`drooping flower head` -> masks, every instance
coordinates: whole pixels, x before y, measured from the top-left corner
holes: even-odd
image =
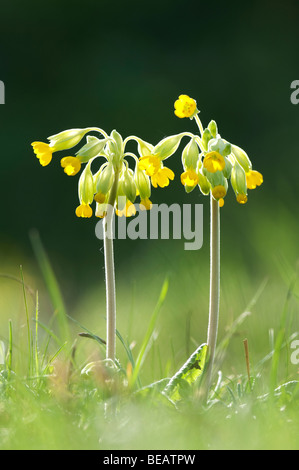
[[[216,122],[212,120],[205,129],[199,118],[195,100],[185,95],[180,95],[178,100],[174,103],[175,109],[175,114],[181,118],[185,117],[194,118],[198,126],[200,135],[193,136],[188,144],[183,151],[182,156],[182,162],[184,171],[181,175],[181,181],[187,192],[191,191],[198,185],[201,192],[205,195],[211,194],[219,203],[220,208],[224,205],[224,199],[228,190],[228,182],[230,182],[235,194],[237,202],[244,205],[248,199],[247,189],[254,189],[263,183],[263,177],[261,173],[252,169],[252,164],[246,152],[241,148],[226,141],[220,136]]]
[[[76,146],[88,133],[93,131],[100,134],[100,138],[93,135],[87,135],[85,144],[72,156],[64,156],[60,162],[65,173],[69,176],[74,176],[81,172],[78,185],[79,204],[75,211],[77,217],[90,218],[94,214],[98,217],[105,217],[108,205],[114,206],[117,215],[130,217],[136,213],[135,203],[136,197],[140,195],[140,210],[148,210],[152,208],[151,195],[151,187],[166,187],[174,177],[172,170],[163,165],[163,161],[175,151],[180,141],[180,137],[166,139],[155,147],[135,136],[131,136],[124,140],[118,132],[114,129],[109,136],[104,130],[97,128],[87,128],[83,129],[71,129],[49,137],[49,143],[41,142],[32,142],[33,149],[42,166],[46,166],[51,162],[54,152],[68,150]],[[135,140],[138,144],[139,157],[131,152],[126,152],[126,145],[131,140]],[[101,158],[103,162],[97,172],[93,172],[93,162]],[[135,169],[130,168],[128,161],[132,157],[135,164]],[[95,211],[91,208],[95,202]]]

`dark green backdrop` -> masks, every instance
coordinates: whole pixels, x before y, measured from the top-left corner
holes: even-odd
[[[35,140],[46,140],[47,136],[71,127],[99,126],[110,132],[115,127],[124,137],[133,133],[154,144],[167,135],[185,130],[196,131],[193,122],[176,118],[173,113],[173,103],[179,94],[186,93],[195,98],[205,125],[212,118],[216,119],[223,137],[245,148],[252,159],[255,168],[263,173],[265,181],[261,188],[250,194],[248,205],[241,210],[232,200],[227,206],[227,218],[235,234],[246,219],[246,213],[255,213],[261,218],[271,213],[275,218],[276,208],[282,206],[295,215],[298,210],[298,153],[299,107],[290,103],[290,82],[299,78],[298,61],[298,31],[299,3],[294,0],[283,1],[215,2],[164,0],[147,2],[127,1],[31,1],[13,0],[1,3],[0,62],[0,78],[6,85],[6,104],[0,107],[0,125],[1,259],[17,259],[21,265],[24,252],[31,256],[31,248],[28,236],[30,229],[37,228],[52,259],[62,261],[68,279],[78,282],[99,270],[99,243],[94,234],[95,219],[87,221],[75,218],[74,211],[77,204],[77,178],[68,178],[60,167],[58,159],[47,168],[41,168],[29,144]],[[195,192],[187,198],[179,180],[180,152],[168,162],[177,173],[176,181],[169,188],[153,192],[152,202],[204,202],[208,209],[208,201]],[[136,241],[133,247],[122,242],[116,248],[119,263],[125,262],[140,245]]]

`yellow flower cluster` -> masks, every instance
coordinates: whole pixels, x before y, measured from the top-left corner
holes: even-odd
[[[205,130],[198,116],[199,112],[197,108],[196,101],[186,95],[180,95],[178,100],[174,104],[176,116],[183,118],[188,117],[195,120],[198,126],[200,132],[200,136],[194,136],[192,140],[185,148],[182,154],[182,160],[184,171],[181,175],[181,181],[187,192],[191,191],[198,185],[202,193],[206,195],[210,193],[218,201],[221,208],[224,204],[224,199],[228,190],[229,180],[233,189],[238,203],[243,204],[247,202],[247,189],[254,189],[263,183],[263,175],[257,171],[252,169],[252,164],[246,152],[241,148],[226,141],[219,136],[217,125],[215,121],[211,121]]]
[[[113,205],[118,216],[133,216],[136,212],[135,204],[136,197],[140,196],[140,210],[151,210],[151,188],[166,188],[175,177],[173,171],[163,163],[176,152],[184,136],[188,136],[190,140],[183,150],[182,155],[183,171],[181,175],[181,182],[188,193],[198,186],[204,195],[212,194],[222,208],[228,189],[229,180],[235,193],[237,202],[243,204],[247,202],[247,189],[254,189],[263,183],[263,175],[252,168],[251,162],[245,151],[221,138],[215,121],[211,120],[205,130],[198,116],[199,111],[195,100],[187,95],[180,95],[174,104],[176,117],[194,119],[199,129],[199,136],[186,132],[164,138],[155,146],[135,136],[127,137],[124,141],[118,132],[114,130],[109,135],[100,128],[71,129],[49,137],[49,143],[41,142],[32,142],[33,150],[42,166],[46,166],[51,162],[53,153],[73,148],[88,134],[93,131],[101,134],[102,139],[92,135],[87,135],[86,142],[73,156],[66,156],[61,159],[61,165],[68,176],[73,176],[81,172],[82,164],[86,164],[79,178],[79,197],[80,203],[75,212],[78,217],[89,218],[94,214],[91,205],[94,201],[96,205],[95,215],[102,218],[106,215],[108,205]],[[126,145],[131,139],[138,143],[138,156],[131,152],[126,152]],[[91,163],[98,157],[104,158],[104,162],[94,175],[91,170]],[[135,162],[134,172],[129,166],[127,157],[132,157]]]
[[[151,197],[151,186],[164,188],[169,185],[169,181],[174,179],[174,174],[172,170],[163,165],[163,161],[175,152],[183,135],[174,136],[164,139],[155,147],[136,136],[130,136],[124,141],[118,132],[114,130],[109,137],[103,129],[93,128],[73,129],[48,137],[49,143],[39,142],[32,142],[33,150],[42,166],[46,166],[51,162],[53,153],[62,150],[67,150],[77,145],[86,134],[91,131],[100,132],[104,138],[100,139],[94,136],[88,135],[86,144],[76,152],[76,156],[67,156],[62,158],[60,164],[68,176],[73,176],[79,173],[84,162],[86,165],[80,176],[78,187],[80,204],[75,212],[78,217],[89,218],[93,215],[92,203],[95,202],[96,206],[95,215],[101,218],[106,215],[108,204],[113,205],[118,216],[129,217],[136,214],[135,201],[137,196],[140,196],[140,210],[150,210],[152,206]],[[139,156],[125,150],[126,145],[129,140],[135,140],[138,144]],[[103,157],[105,161],[94,175],[91,169],[91,164],[97,157]],[[127,158],[132,156],[135,161],[135,170],[130,169]]]

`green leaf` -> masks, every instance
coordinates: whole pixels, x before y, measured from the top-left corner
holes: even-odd
[[[202,373],[204,368],[206,358],[207,348],[207,344],[203,344],[196,349],[196,350],[189,358],[186,362],[176,374],[172,377],[163,391],[166,396],[174,402],[182,400],[189,392],[191,386],[198,380]]]

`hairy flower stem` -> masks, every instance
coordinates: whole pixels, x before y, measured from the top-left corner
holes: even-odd
[[[116,171],[114,182],[110,194],[106,215],[103,221],[104,243],[105,276],[106,288],[106,359],[115,360],[116,348],[116,299],[115,278],[114,261],[113,238],[113,226],[114,206],[117,192],[119,173]]]
[[[207,380],[207,392],[209,389],[212,376],[213,363],[214,363],[218,329],[218,328],[220,293],[220,218],[219,203],[211,195],[210,204],[211,204],[210,213],[211,222],[210,223],[210,294],[209,317],[208,332],[207,339],[208,349]]]

